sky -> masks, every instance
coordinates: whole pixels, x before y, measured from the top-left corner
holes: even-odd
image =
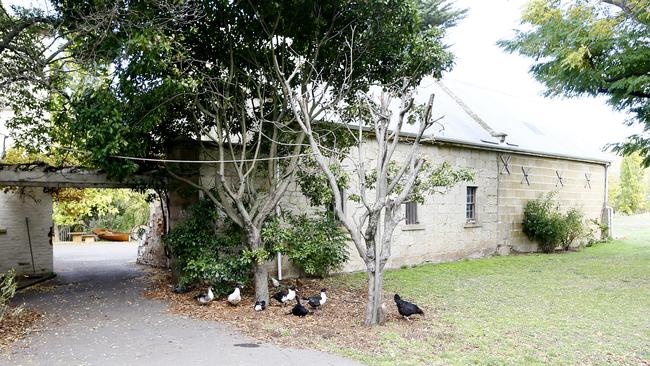
[[[498,118],[498,113],[506,110],[516,119],[533,124],[551,138],[556,138],[568,144],[579,144],[585,150],[599,152],[605,144],[619,142],[632,133],[640,132],[641,127],[625,127],[626,114],[613,111],[603,98],[548,99],[542,96],[543,86],[534,80],[527,71],[533,62],[525,57],[505,53],[495,43],[500,39],[510,38],[518,26],[521,9],[527,0],[456,0],[457,7],[469,9],[468,16],[448,32],[447,42],[456,56],[456,64],[453,70],[442,79],[453,90],[464,90],[469,94],[490,96],[478,110],[488,110],[488,114],[492,114]],[[5,4],[34,5],[43,4],[44,0],[0,0]],[[611,153],[608,157],[613,160],[619,160]],[[474,100],[469,105],[482,102]],[[499,103],[489,104],[498,99]],[[0,133],[4,132],[0,124]],[[489,112],[490,107],[495,113]]]
[[[511,106],[495,106],[495,108],[510,107],[514,110],[519,110],[521,118],[530,122],[550,136],[556,136],[571,144],[579,144],[592,151],[598,151],[607,143],[621,142],[627,136],[641,131],[640,126],[628,127],[623,124],[628,114],[613,111],[604,98],[547,98],[542,96],[543,86],[531,77],[528,70],[532,63],[531,59],[503,52],[496,44],[498,40],[511,38],[518,27],[520,14],[527,0],[456,0],[457,7],[469,9],[467,17],[454,28],[449,30],[447,41],[456,57],[456,64],[452,72],[446,75],[442,80],[451,87],[473,90],[478,94],[501,95]],[[615,156],[607,154],[610,159],[619,160]]]

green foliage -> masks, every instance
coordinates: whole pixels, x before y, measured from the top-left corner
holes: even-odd
[[[301,168],[296,172],[297,182],[301,189],[301,193],[307,197],[312,206],[325,206],[333,202],[334,197],[326,176],[317,164],[313,158],[307,158],[304,162]],[[349,176],[347,172],[342,169],[340,163],[335,162],[330,165],[330,169],[337,179],[337,184],[343,191],[349,187]]]
[[[164,244],[170,251],[176,260],[175,264],[181,273],[180,286],[206,282],[212,285],[216,294],[222,296],[232,290],[232,286],[237,283],[244,284],[250,280],[250,256],[245,258],[243,254],[241,236],[239,229],[224,220],[215,205],[210,200],[202,200],[191,208],[191,212],[188,218],[170,231],[164,238]]]
[[[562,216],[554,199],[554,195],[549,193],[527,203],[524,212],[524,219],[522,229],[523,233],[527,235],[529,239],[538,242],[540,250],[546,253],[551,253],[561,241],[563,233]]]
[[[607,194],[608,200],[608,205],[612,207],[618,212],[619,207],[620,197],[621,192],[620,191],[620,184],[619,177],[612,174],[608,174],[608,190]]]
[[[8,271],[8,272],[0,274],[0,321],[3,319],[9,309],[8,302],[14,295],[16,290],[15,273],[13,270]]]
[[[9,98],[16,114],[10,125],[19,134],[26,133],[18,139],[34,146],[48,147],[54,142],[81,150],[83,161],[106,169],[111,177],[123,178],[150,164],[115,159],[115,155],[162,157],[178,137],[196,138],[204,131],[213,130],[216,123],[209,112],[215,96],[208,91],[214,89],[227,97],[217,108],[225,117],[218,120],[251,125],[250,112],[269,119],[286,119],[286,111],[272,79],[271,51],[285,70],[293,70],[298,59],[304,58],[320,70],[317,76],[329,81],[332,91],[342,86],[351,97],[377,83],[388,85],[408,74],[416,85],[426,74],[439,77],[453,65],[453,57],[443,42],[446,27],[452,26],[465,12],[453,8],[448,0],[393,0],[352,2],[344,0],[311,0],[259,2],[173,2],[150,0],[132,2],[81,2],[53,0],[51,20],[59,27],[36,28],[24,36],[26,44],[41,44],[28,36],[55,35],[60,29],[69,45],[65,53],[65,64],[73,66],[75,72],[57,73],[54,83],[42,83],[36,92],[30,84],[13,84],[11,96],[0,95],[0,99]],[[272,116],[260,111],[243,111],[237,106],[254,104],[259,90],[271,101]],[[308,68],[300,69],[294,82],[316,77]],[[340,70],[351,52],[355,55],[350,75]],[[44,68],[42,63],[32,62],[31,66],[40,68],[39,75],[58,68]],[[0,71],[11,65],[10,60],[0,59]],[[26,13],[15,16],[15,23],[31,15]],[[251,133],[250,141],[253,145],[260,136]],[[21,57],[4,51],[3,56]],[[228,80],[231,70],[235,76]]]
[[[522,226],[522,231],[527,235],[529,239],[537,242],[541,251],[547,253],[552,253],[558,245],[562,246],[564,250],[568,250],[575,241],[585,236],[587,230],[585,224],[584,215],[580,209],[574,208],[569,209],[566,213],[562,213],[556,200],[556,193],[552,192],[542,195],[536,199],[528,202],[524,211],[524,218]]]
[[[84,231],[94,228],[106,228],[117,231],[128,232],[135,226],[146,224],[149,218],[149,205],[146,194],[140,193],[127,189],[62,189],[55,193],[54,197],[53,218],[54,222],[59,225],[72,225],[76,230]]]
[[[618,210],[626,214],[632,214],[640,212],[644,207],[644,188],[643,184],[644,170],[641,164],[641,158],[638,153],[634,153],[624,157],[622,162],[620,176],[620,191],[617,203]]]
[[[329,273],[341,268],[348,258],[347,241],[347,234],[339,225],[337,220],[332,215],[327,213],[319,217],[310,217],[306,215],[293,215],[286,212],[281,219],[277,217],[266,224],[262,231],[262,237],[265,244],[271,250],[285,253],[293,263],[299,266],[307,275],[323,277]]]
[[[569,249],[572,244],[577,240],[585,236],[587,228],[586,228],[584,216],[583,212],[579,209],[571,207],[563,217],[562,221],[563,227],[560,243],[565,251]]]
[[[647,41],[650,36],[650,3],[646,0],[632,1],[604,0],[573,0],[569,1],[547,0],[533,0],[528,3],[524,10],[521,21],[523,30],[519,31],[513,39],[499,42],[500,46],[510,52],[516,52],[533,59],[535,63],[530,70],[533,76],[546,86],[548,95],[578,96],[587,95],[591,96],[604,95],[615,109],[631,112],[635,121],[650,127],[650,76],[650,50],[647,46]],[[614,149],[627,155],[637,150],[643,156],[645,166],[650,165],[650,137],[646,133],[632,136],[624,143],[615,145]]]
[[[456,9],[453,1],[443,0],[419,0],[417,3],[422,21],[423,27],[436,26],[442,26],[446,28],[455,26],[457,22],[466,17],[468,9]]]
[[[470,169],[464,168],[454,168],[446,161],[436,167],[430,161],[425,161],[419,175],[418,175],[410,192],[405,201],[423,203],[425,196],[436,193],[444,193],[459,182],[470,182],[474,180],[474,174]],[[401,167],[396,161],[390,161],[388,171],[388,184],[392,184]],[[372,189],[376,183],[377,179],[377,172],[374,168],[366,177],[367,186]],[[396,185],[393,193],[397,194],[401,194],[403,190],[406,177],[402,176],[402,181]]]

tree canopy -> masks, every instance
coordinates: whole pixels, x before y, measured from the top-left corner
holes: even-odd
[[[228,93],[229,104],[219,106],[222,110],[261,95],[270,100],[274,89],[265,73],[269,73],[271,52],[282,56],[282,68],[291,69],[299,60],[293,57],[296,53],[324,66],[319,68],[333,81],[351,90],[363,89],[374,83],[390,84],[401,74],[440,75],[451,67],[452,57],[442,42],[445,27],[452,24],[464,14],[443,0],[360,2],[339,0],[321,1],[191,1],[143,0],[127,3],[107,1],[79,2],[53,0],[54,13],[46,16],[45,26],[31,28],[23,36],[26,42],[38,45],[50,39],[58,39],[67,56],[58,62],[59,68],[45,67],[42,61],[0,48],[2,66],[18,62],[38,71],[47,82],[34,89],[35,82],[11,83],[14,94],[0,96],[18,112],[8,126],[22,135],[17,141],[26,141],[29,148],[61,144],[87,152],[80,160],[103,167],[118,178],[134,172],[139,167],[132,161],[114,159],[115,155],[162,157],[173,140],[179,137],[196,138],[214,126],[214,118],[205,118],[205,106],[218,94]],[[6,22],[18,25],[35,17],[37,10],[23,10],[13,15],[3,12]],[[288,43],[278,41],[274,50],[265,42],[272,37],[290,40],[291,53],[282,50]],[[341,72],[343,66],[354,63],[353,74],[347,75]],[[17,71],[7,68],[7,80],[17,77]],[[283,112],[269,106],[268,111]],[[296,83],[308,74],[295,78]],[[5,39],[11,30],[2,33]],[[353,42],[354,54],[349,52]]]
[[[306,132],[301,129],[286,89],[299,93],[310,94],[309,115],[320,121],[315,128],[324,141],[336,141],[336,123],[327,123],[329,116],[326,106],[349,103],[376,84],[393,91],[401,90],[405,79],[414,87],[425,76],[441,77],[453,65],[453,57],[443,42],[445,30],[464,14],[443,0],[393,0],[371,1],[330,0],[260,1],[200,0],[76,1],[52,0],[58,26],[51,31],[67,39],[65,77],[57,78],[50,88],[36,91],[27,86],[18,87],[16,95],[45,101],[46,118],[35,119],[23,118],[16,98],[12,99],[17,114],[12,127],[29,135],[59,130],[66,140],[51,138],[46,141],[69,145],[72,150],[81,151],[84,161],[103,168],[114,178],[123,178],[150,164],[163,169],[172,176],[201,190],[242,230],[246,243],[256,257],[254,268],[256,300],[268,300],[267,277],[260,231],[292,181],[304,152]],[[212,160],[215,164],[206,167],[214,177],[214,185],[196,183],[168,165],[140,161],[136,158],[165,158],[179,137],[192,140],[201,151],[203,160]]]
[[[628,214],[633,214],[638,213],[645,209],[646,203],[644,199],[644,169],[641,164],[641,158],[636,152],[623,158],[621,165],[619,190],[615,206],[619,211]]]
[[[650,165],[650,109],[650,3],[646,0],[574,0],[570,1],[548,0],[531,0],[525,8],[521,20],[521,28],[513,39],[500,41],[499,45],[509,52],[515,52],[533,59],[534,63],[529,72],[546,87],[546,94],[550,96],[606,96],[613,109],[631,112],[630,124],[638,122],[645,126],[645,133],[630,136],[628,140],[614,145],[614,150],[627,154],[637,150],[642,156],[645,166]]]

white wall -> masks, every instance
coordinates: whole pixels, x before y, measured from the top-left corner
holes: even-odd
[[[53,272],[53,249],[49,242],[48,233],[52,224],[52,196],[43,192],[42,188],[26,188],[25,194],[0,192],[0,273],[14,268],[18,274],[32,273],[32,267],[26,221],[28,217],[36,273]]]

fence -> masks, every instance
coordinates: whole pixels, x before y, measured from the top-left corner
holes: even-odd
[[[61,226],[56,226],[56,229],[58,233],[58,241],[72,241],[72,238],[70,234],[72,228],[68,225],[59,225]]]

